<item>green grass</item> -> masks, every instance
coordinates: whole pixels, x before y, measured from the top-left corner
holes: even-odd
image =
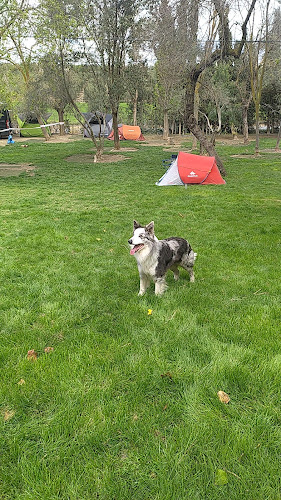
[[[140,500],[223,499],[276,500],[281,498],[280,477],[281,430],[280,265],[280,155],[267,153],[258,158],[231,158],[232,154],[252,153],[255,144],[218,147],[228,173],[226,186],[155,187],[155,183],[163,173],[161,160],[168,156],[161,148],[141,145],[136,153],[126,153],[131,159],[114,164],[82,164],[64,161],[67,156],[89,152],[93,144],[87,140],[64,144],[30,142],[27,149],[18,145],[0,148],[1,162],[10,163],[30,162],[37,166],[35,177],[0,178],[1,217],[0,222],[1,439],[0,500],[67,500]],[[127,244],[134,218],[145,224],[154,219],[158,238],[174,235],[187,237],[198,254],[195,270],[196,282],[191,285],[183,271],[177,284],[168,276],[169,287],[163,298],[155,297],[152,287],[144,297],[138,297],[138,274],[135,259],[129,255]],[[226,406],[218,400],[217,390],[227,391],[232,401]],[[216,484],[220,469],[226,471],[227,485]],[[37,361],[29,361],[26,354],[31,348],[39,352]],[[263,138],[261,147],[273,147],[273,140]],[[55,349],[49,355],[43,351],[48,345]]]

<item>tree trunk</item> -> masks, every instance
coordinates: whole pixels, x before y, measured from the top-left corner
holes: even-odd
[[[256,124],[256,137],[255,152],[255,156],[259,156],[260,152],[259,137],[259,104],[257,103],[255,107],[256,117],[255,126]]]
[[[217,132],[219,133],[221,132],[222,124],[222,108],[219,106],[217,106],[217,110],[218,122],[218,127]]]
[[[198,123],[199,107],[200,97],[199,93],[201,85],[200,80],[198,79],[195,86],[194,97],[194,116],[196,120],[197,124]],[[197,147],[197,139],[193,134],[192,146],[192,150],[195,150]]]
[[[195,87],[200,76],[199,74],[196,80],[196,75],[192,75],[194,76],[188,80],[186,90],[186,94],[185,117],[186,124],[190,131],[197,139],[210,156],[215,156],[216,162],[221,174],[225,176],[226,172],[222,162],[214,147],[208,139],[200,128],[195,117],[193,113],[194,109]]]
[[[118,126],[118,111],[117,109],[113,109],[112,112],[113,122],[114,140],[114,149],[119,150],[120,150],[120,144]]]
[[[169,135],[169,128],[168,111],[166,110],[164,110],[164,114],[163,127],[163,139],[166,140],[168,139]]]
[[[180,120],[179,125],[178,133],[180,137],[182,134],[182,124]]]
[[[279,129],[278,133],[277,140],[275,148],[276,151],[279,151],[279,146],[281,138],[281,120],[279,124]]]
[[[133,125],[136,126],[137,126],[137,111],[138,95],[138,91],[136,88],[135,96],[133,100]]]
[[[97,147],[97,149],[95,157],[95,162],[97,162],[102,159],[103,153],[103,147],[100,143]]]
[[[45,125],[41,115],[39,114],[37,114],[37,118],[38,122],[41,127],[42,132],[46,141],[48,141],[50,140],[50,136],[48,132],[47,127],[43,126],[44,125]]]
[[[221,160],[214,147],[204,134],[198,125],[194,116],[190,115],[187,120],[187,124],[190,130],[193,134],[200,142],[200,143],[210,156],[214,156],[216,160],[216,162],[221,174],[224,176],[226,175],[226,172],[223,165]]]
[[[235,127],[234,123],[231,123],[231,127],[232,139],[234,140],[238,140],[237,132],[237,128]]]
[[[59,122],[64,122],[64,110],[62,109],[58,109],[57,112],[58,112]],[[66,125],[62,124],[60,126],[59,124],[60,130],[60,136],[65,135],[65,126]]]
[[[242,124],[243,130],[244,144],[248,144],[249,142],[249,137],[248,118],[248,112],[249,104],[247,103],[248,104],[244,103],[242,107]]]

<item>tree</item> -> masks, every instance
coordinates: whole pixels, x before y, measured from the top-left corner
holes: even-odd
[[[64,0],[44,0],[37,9],[36,28],[35,36],[37,41],[40,46],[40,52],[45,63],[45,70],[50,72],[52,64],[57,73],[51,77],[56,85],[55,93],[49,91],[49,96],[50,100],[55,100],[58,112],[62,113],[63,107],[67,102],[71,108],[77,120],[87,131],[96,148],[95,160],[97,160],[103,155],[103,136],[96,138],[90,124],[80,109],[76,101],[78,90],[79,80],[73,76],[81,73],[82,64],[79,64],[81,57],[77,51],[78,47],[79,29],[77,8],[77,4],[71,2],[65,3]]]
[[[172,7],[167,0],[161,0],[159,7],[156,14],[157,21],[154,27],[154,33],[152,38],[155,54],[157,61],[155,66],[157,87],[156,86],[157,98],[163,113],[163,138],[167,139],[169,135],[169,113],[176,108],[178,101],[177,97],[182,86],[183,77],[185,66],[184,56],[186,48],[185,41],[181,36],[181,32],[177,29],[176,22],[176,18],[173,12]]]
[[[139,59],[135,59],[130,61],[126,66],[125,71],[125,78],[126,92],[129,96],[131,109],[132,109],[133,121],[134,126],[138,124],[138,120],[137,118],[140,105],[142,105],[147,95],[148,72],[147,67],[145,63]]]
[[[148,2],[144,0],[136,0],[133,2],[130,0],[92,0],[91,4],[87,2],[83,4],[79,0],[76,4],[78,18],[77,21],[81,27],[81,34],[82,42],[80,45],[80,54],[93,69],[99,68],[103,76],[107,91],[109,101],[113,118],[114,140],[115,148],[120,150],[118,127],[118,110],[121,97],[124,91],[125,65],[126,58],[133,43],[135,29],[142,20],[137,18]]]
[[[259,156],[259,131],[260,111],[260,107],[262,94],[263,82],[267,60],[269,47],[268,42],[269,23],[268,19],[268,15],[270,0],[267,0],[265,15],[265,26],[260,29],[259,39],[257,44],[254,43],[254,35],[252,29],[250,40],[246,45],[249,59],[250,75],[250,80],[252,92],[252,95],[255,107],[256,138],[255,154]]]
[[[214,147],[201,130],[194,114],[194,99],[196,86],[201,74],[206,68],[214,65],[216,61],[231,58],[239,58],[246,41],[247,35],[247,26],[257,0],[252,0],[247,12],[245,19],[241,27],[242,35],[241,40],[236,46],[232,47],[232,39],[229,24],[229,8],[228,3],[224,0],[213,0],[213,4],[216,10],[216,16],[218,24],[218,30],[219,40],[217,44],[210,45],[209,40],[206,44],[206,50],[203,58],[198,62],[190,66],[186,77],[185,112],[185,120],[186,124],[190,130],[200,142],[209,154],[216,157],[217,164],[222,174],[225,175],[225,170],[221,160]]]
[[[35,42],[31,45],[26,44],[26,40],[32,34],[33,18],[32,20],[33,8],[25,11],[24,15],[17,19],[6,30],[6,49],[4,59],[16,68],[22,76],[25,87],[25,95],[28,96],[32,110],[35,114],[39,123],[42,127],[43,134],[46,140],[49,140],[50,136],[46,128],[42,116],[42,93],[40,93],[40,100],[32,98],[33,91],[39,87],[33,85],[32,78],[32,66],[35,56]]]
[[[261,109],[265,115],[268,123],[268,129],[271,120],[272,131],[277,126],[279,129],[276,146],[278,151],[281,138],[281,89],[280,85],[281,77],[281,62],[280,58],[281,40],[281,8],[276,8],[273,14],[273,18],[272,25],[269,31],[269,40],[268,63],[265,68],[264,81],[264,87],[262,92]]]
[[[229,66],[225,63],[219,63],[214,68],[210,68],[202,73],[201,97],[205,102],[206,111],[205,115],[208,125],[213,136],[222,131],[222,112],[226,107],[230,108],[231,100],[231,88],[232,84],[231,79],[231,75],[229,70]]]
[[[4,37],[6,33],[19,18],[23,16],[28,6],[26,0],[22,0],[18,2],[17,0],[0,0],[0,41]]]
[[[20,74],[16,68],[10,64],[6,63],[0,65],[0,102],[3,103],[6,108],[16,113],[20,107],[22,102],[25,91],[25,86]]]
[[[248,115],[250,105],[252,101],[252,96],[250,80],[249,67],[249,61],[248,56],[246,50],[236,62],[235,60],[234,73],[235,73],[234,80],[236,90],[238,93],[236,101],[240,101],[242,109],[242,131],[244,140],[244,144],[248,144],[249,140],[249,136]]]
[[[38,62],[38,67],[40,67],[42,72],[42,84],[39,86],[41,92],[43,87],[45,91],[45,97],[49,105],[57,111],[60,124],[60,135],[65,134],[64,116],[65,110],[71,103],[68,95],[66,91],[61,72],[61,66],[59,57],[57,53],[52,52],[50,53],[46,53]],[[71,81],[77,80],[76,76],[78,72],[71,71],[70,77]],[[76,88],[75,86],[72,82],[72,87]],[[77,89],[79,83],[76,87]]]

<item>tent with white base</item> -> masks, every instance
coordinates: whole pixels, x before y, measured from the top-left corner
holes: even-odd
[[[220,173],[216,163],[215,157],[201,156],[183,152],[179,152],[177,157],[166,172],[156,184],[159,186],[180,185],[195,184],[226,184]]]

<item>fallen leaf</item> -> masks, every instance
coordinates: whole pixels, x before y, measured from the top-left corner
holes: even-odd
[[[223,391],[218,391],[218,393],[217,394],[221,402],[226,403],[224,404],[228,404],[230,400],[230,398],[227,393],[226,393]]]
[[[224,470],[220,469],[218,469],[215,474],[215,485],[220,486],[226,485],[228,483],[228,479],[227,474]]]
[[[138,420],[138,416],[136,413],[133,417],[133,420],[136,421]]]
[[[33,361],[37,360],[38,355],[36,351],[33,349],[32,349],[28,351],[27,355],[27,359],[31,361]]]
[[[167,403],[163,408],[163,411],[166,411],[168,407]]]
[[[54,351],[54,348],[52,347],[46,347],[44,350],[45,353],[49,353]]]
[[[146,314],[151,315],[152,315],[152,309],[148,309],[148,313]]]
[[[18,383],[18,385],[24,385],[25,384],[25,380],[24,379],[20,379]]]
[[[3,416],[4,421],[6,422],[10,420],[15,415],[15,411],[13,410],[5,410]]]
[[[101,241],[101,238],[96,238],[96,241]]]

